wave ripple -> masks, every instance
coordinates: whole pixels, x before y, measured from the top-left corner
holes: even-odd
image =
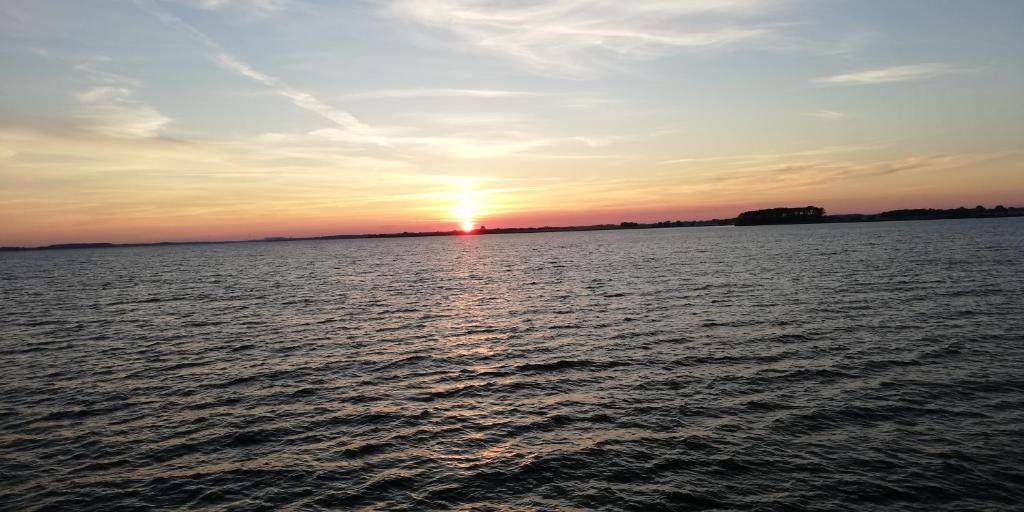
[[[0,509],[97,510],[186,507],[216,510],[365,508],[379,510],[1018,510],[1024,498],[1024,221],[1007,219],[847,225],[690,229],[59,251],[0,254]]]

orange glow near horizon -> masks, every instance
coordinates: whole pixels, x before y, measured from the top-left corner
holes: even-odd
[[[732,218],[744,210],[813,204],[833,213],[872,213],[899,208],[936,208],[1014,206],[1024,204],[1024,173],[1019,173],[1024,154],[894,158],[866,153],[858,160],[844,154],[831,160],[812,149],[777,155],[762,167],[734,169],[752,163],[727,159],[680,163],[672,172],[657,162],[635,162],[628,173],[619,167],[603,168],[586,159],[530,160],[532,166],[505,167],[494,161],[483,175],[480,162],[468,162],[447,174],[415,174],[384,166],[364,174],[340,172],[346,161],[329,168],[312,167],[298,178],[275,173],[276,162],[305,149],[288,141],[184,145],[167,139],[125,140],[91,134],[0,131],[0,246],[36,246],[64,243],[136,243],[262,239],[266,237],[311,237],[344,234],[456,231],[472,233],[483,223],[492,228],[560,226]],[[178,169],[203,168],[217,161],[220,175],[179,173]],[[44,164],[30,155],[50,155]],[[146,172],[125,173],[119,170],[139,168]],[[43,187],[39,184],[63,182],[63,186]]]

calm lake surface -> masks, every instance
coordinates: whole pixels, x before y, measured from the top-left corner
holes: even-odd
[[[9,253],[0,256],[0,509],[121,510],[137,508],[459,510],[1019,510],[1024,499],[1024,218],[738,228],[723,227],[465,237],[240,244]]]

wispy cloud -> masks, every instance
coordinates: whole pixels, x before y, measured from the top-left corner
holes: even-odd
[[[369,144],[381,146],[406,145],[429,148],[460,158],[491,158],[538,147],[548,144],[549,139],[518,137],[511,139],[425,136],[409,135],[401,128],[371,126],[347,111],[333,107],[313,94],[289,85],[282,80],[257,69],[231,53],[201,31],[180,18],[143,2],[143,7],[170,26],[180,29],[202,44],[209,50],[211,59],[224,68],[259,83],[290,101],[297,107],[317,115],[335,126],[312,131],[311,135],[324,139],[354,144]]]
[[[570,139],[573,140],[592,148],[597,148],[607,146],[622,141],[630,139],[632,137],[624,136],[609,136],[599,137],[577,136]]]
[[[588,76],[599,60],[610,57],[650,58],[678,49],[720,47],[766,38],[774,34],[774,30],[766,25],[751,23],[750,17],[776,5],[779,1],[729,0],[654,1],[631,2],[618,0],[559,0],[537,3],[498,3],[481,0],[399,0],[392,4],[390,12],[419,24],[447,31],[461,41],[477,48],[510,56],[535,69],[577,76]]]
[[[202,9],[211,10],[216,10],[228,8],[233,8],[259,14],[268,14],[277,11],[282,10],[289,0],[182,0],[188,4]]]
[[[258,71],[220,48],[215,47],[214,60],[227,69],[258,82],[291,101],[295,106],[319,116],[354,134],[359,133],[365,133],[371,130],[369,126],[363,123],[350,113],[330,106],[313,95],[307,92],[286,85],[276,78]]]
[[[73,96],[77,107],[73,115],[80,128],[110,137],[131,139],[153,137],[160,135],[162,131],[173,119],[163,114],[157,109],[138,98],[137,91],[143,84],[138,80],[103,69],[109,66],[111,59],[104,56],[96,56],[89,58],[64,55],[41,49],[34,49],[33,53],[42,57],[62,62],[70,66],[92,85],[88,88],[80,91]]]
[[[256,69],[232,54],[211,38],[184,20],[145,1],[140,1],[140,6],[169,26],[181,30],[206,47],[210,52],[210,58],[222,67],[259,83],[290,101],[299,108],[318,115],[343,129],[353,132],[367,132],[370,128],[348,112],[333,107],[307,92],[291,87],[280,80]]]
[[[837,189],[860,187],[869,182],[876,187],[906,187],[908,182],[921,183],[934,179],[937,173],[951,173],[968,169],[983,172],[997,162],[1008,164],[1019,158],[1019,152],[995,152],[994,153],[912,154],[901,157],[877,160],[824,159],[807,162],[795,161],[770,161],[746,167],[733,167],[716,171],[712,180],[690,174],[675,186],[657,186],[654,180],[649,191],[652,196],[669,193],[674,197],[689,195],[700,201],[743,201],[762,200],[774,202],[781,196],[800,197],[822,197],[834,195]]]
[[[895,159],[861,162],[834,160],[804,164],[799,163],[738,169],[730,178],[739,180],[761,181],[765,186],[784,188],[788,184],[826,185],[837,180],[862,180],[866,178],[883,177],[912,172],[932,172],[974,166],[1013,155],[1012,151],[989,153],[937,154],[910,155]],[[723,176],[723,181],[728,182],[730,176]]]
[[[968,70],[943,63],[925,63],[919,64],[905,65],[859,71],[831,76],[823,77],[816,79],[816,83],[835,85],[870,85],[932,78],[937,76],[966,71]]]
[[[432,130],[437,127],[469,128],[477,131],[481,129],[492,130],[496,127],[500,127],[506,132],[514,127],[520,131],[536,125],[537,121],[535,117],[520,111],[483,111],[485,112],[449,113],[424,113],[406,114],[401,117],[409,119],[413,124],[427,130]]]
[[[153,107],[134,98],[132,89],[121,87],[100,86],[83,91],[75,96],[81,107],[76,117],[91,130],[111,137],[132,138],[155,137],[172,119],[164,115]]]
[[[495,158],[545,146],[551,143],[550,139],[525,136],[443,136],[421,136],[379,132],[375,134],[368,134],[355,139],[347,132],[332,127],[313,131],[311,135],[325,139],[341,142],[363,142],[387,146],[392,145],[413,146],[446,156],[469,159]]]
[[[880,149],[882,146],[872,145],[845,145],[843,146],[828,146],[812,149],[787,152],[774,153],[740,154],[742,155],[683,158],[662,161],[661,164],[668,165],[687,163],[722,162],[759,162],[779,160],[805,159],[811,157],[821,157],[831,155],[862,152]]]
[[[842,112],[824,109],[817,109],[811,112],[807,112],[803,115],[823,120],[835,121],[849,118],[849,114]]]
[[[522,91],[479,89],[433,88],[431,89],[401,89],[379,90],[351,93],[338,96],[338,99],[345,100],[380,99],[461,97],[472,98],[498,98],[521,97],[532,97],[543,96],[543,93]]]

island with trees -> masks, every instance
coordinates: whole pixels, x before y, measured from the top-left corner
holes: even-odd
[[[824,208],[812,206],[792,208],[776,208],[743,212],[735,219],[735,226],[748,226],[770,224],[786,224],[809,223],[821,222],[825,212]]]
[[[734,225],[741,226],[816,223],[873,222],[886,221],[904,221],[979,218],[1017,217],[1024,216],[1024,207],[1006,207],[1002,204],[990,209],[980,205],[973,208],[960,207],[953,209],[903,209],[887,211],[875,214],[848,214],[826,215],[824,208],[812,206],[789,208],[775,208],[742,212],[736,219]]]

